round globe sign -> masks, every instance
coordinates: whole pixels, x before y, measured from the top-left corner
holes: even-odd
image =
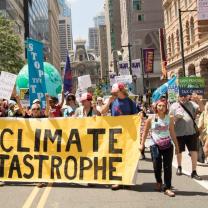
[[[62,80],[60,75],[57,69],[52,65],[50,63],[44,62],[44,73],[46,88],[47,93],[51,96],[59,97],[58,96],[59,93],[60,95],[62,88]],[[29,84],[28,79],[29,81],[28,70],[28,65],[25,65],[20,71],[17,77],[16,82],[16,87],[18,94],[20,90],[22,88],[29,88]]]

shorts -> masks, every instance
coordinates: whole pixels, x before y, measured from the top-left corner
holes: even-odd
[[[185,136],[181,136],[177,137],[177,139],[179,147],[179,153],[184,152],[185,150],[185,145],[190,153],[190,151],[198,151],[198,138],[194,135],[187,135]]]

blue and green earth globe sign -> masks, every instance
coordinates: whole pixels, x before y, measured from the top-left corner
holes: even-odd
[[[51,96],[59,97],[58,96],[59,93],[60,95],[62,88],[62,79],[58,71],[54,66],[47,62],[44,62],[44,72],[46,88],[47,93]],[[19,93],[21,88],[29,88],[29,82],[28,69],[28,65],[25,65],[20,71],[17,77],[16,82],[16,88],[18,95]]]

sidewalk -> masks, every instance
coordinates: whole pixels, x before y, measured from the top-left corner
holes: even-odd
[[[194,180],[206,189],[208,190],[208,164],[206,164],[198,163],[197,166],[197,171],[198,175],[202,177],[203,179],[203,181],[200,181]],[[192,168],[191,163],[191,159],[189,155],[188,156],[188,151],[186,150],[187,151],[182,154],[182,170],[184,174],[190,176],[191,174]],[[176,156],[174,156],[173,166],[176,168],[177,168],[177,163]],[[173,174],[175,174],[174,172]]]

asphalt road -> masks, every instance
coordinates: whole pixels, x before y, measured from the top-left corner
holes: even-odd
[[[175,173],[176,170],[173,166],[173,180],[172,184],[176,193],[176,197],[172,198],[165,195],[161,192],[155,192],[154,187],[155,183],[150,156],[151,155],[147,154],[147,159],[139,162],[137,178],[137,185],[132,187],[129,189],[124,189],[116,191],[112,191],[109,187],[101,185],[95,185],[95,187],[89,187],[85,185],[67,184],[48,184],[48,186],[43,188],[37,188],[34,184],[8,183],[4,186],[0,188],[0,208],[79,208],[153,208],[157,207],[164,208],[203,208],[208,207],[208,184],[207,186],[208,165],[198,166],[199,172],[202,173],[207,173],[203,177],[205,180],[200,184],[193,180],[187,175],[190,162],[188,156],[185,157],[183,165],[185,174],[181,176],[176,176]]]

